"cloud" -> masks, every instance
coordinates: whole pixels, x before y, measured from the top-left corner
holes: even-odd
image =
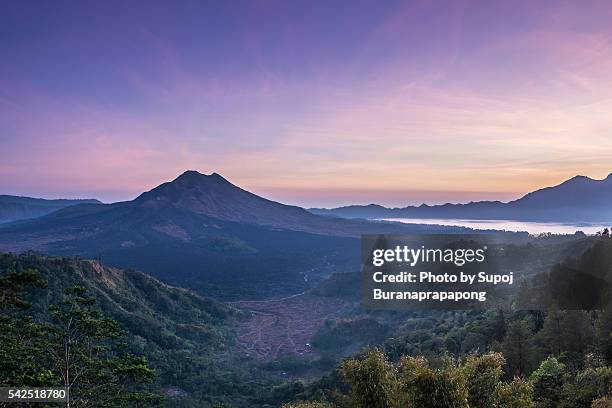
[[[341,27],[312,26],[308,20],[285,14],[281,3],[247,18],[235,18],[220,40],[217,32],[199,32],[191,38],[178,27],[130,28],[136,35],[128,38],[133,57],[124,48],[120,58],[101,47],[95,61],[114,55],[100,70],[100,83],[71,82],[71,75],[80,78],[76,67],[55,83],[43,83],[17,73],[0,79],[0,124],[4,132],[0,153],[1,189],[35,194],[39,191],[74,194],[102,191],[109,197],[129,198],[189,168],[220,172],[243,186],[310,202],[339,190],[347,199],[365,202],[383,200],[454,199],[473,198],[471,191],[501,197],[555,183],[579,173],[599,177],[609,174],[612,155],[612,116],[612,30],[605,22],[610,10],[594,5],[595,12],[563,4],[529,10],[464,2],[445,8],[442,3],[420,2],[396,7],[372,17],[341,14]],[[355,32],[355,41],[347,42],[339,31]],[[360,25],[350,26],[351,19],[359,17]],[[201,48],[200,40],[212,39]]]

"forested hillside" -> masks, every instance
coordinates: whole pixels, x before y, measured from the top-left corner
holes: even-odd
[[[165,398],[169,406],[206,406],[218,402],[230,402],[236,406],[251,406],[251,401],[261,398],[260,393],[276,381],[265,373],[255,373],[254,363],[231,355],[230,350],[233,339],[232,322],[241,318],[240,312],[226,305],[162,283],[140,272],[106,267],[98,262],[76,258],[46,257],[33,253],[26,253],[21,255],[0,254],[2,337],[2,361],[0,365],[0,383],[8,385],[61,385],[61,371],[50,355],[60,346],[48,339],[63,323],[57,320],[58,309],[70,304],[76,304],[88,324],[93,322],[108,331],[103,340],[109,356],[117,354],[129,357],[136,367],[146,368],[147,393]],[[92,337],[103,335],[97,332]]]
[[[89,386],[95,377],[106,378],[119,397],[100,406],[153,406],[158,404],[175,407],[320,407],[358,408],[365,407],[547,407],[607,407],[612,385],[612,307],[563,311],[551,300],[546,311],[528,310],[381,312],[363,310],[359,304],[359,273],[335,274],[307,293],[271,302],[235,302],[231,306],[163,283],[140,272],[107,267],[97,261],[71,257],[49,257],[29,252],[20,255],[0,254],[2,347],[0,377],[3,384],[38,385],[61,385],[64,380],[61,360],[54,353],[67,337],[66,322],[78,318],[88,344],[101,343],[94,365],[87,365],[85,382],[74,385],[74,395],[86,402],[96,398],[96,387]],[[518,257],[533,266],[533,258],[538,260],[525,288],[544,293],[558,291],[566,278],[572,279],[575,271],[609,282],[612,269],[612,241],[608,234],[597,237],[541,237],[522,245],[507,247],[508,263]],[[245,354],[244,344],[261,342],[270,329],[256,330],[256,325],[273,317],[274,310],[284,313],[286,326],[279,330],[291,339],[301,339],[302,355],[275,353],[263,359]],[[308,307],[332,307],[334,311],[312,334],[311,340],[299,333],[290,337],[291,330],[302,330]],[[596,286],[599,298],[610,301],[609,286]],[[532,284],[553,279],[560,284],[539,287]],[[240,331],[244,327],[253,333],[249,336]],[[573,255],[559,261],[562,254]],[[84,346],[75,353],[89,350]]]
[[[427,407],[431,408],[468,407],[609,407],[612,390],[612,308],[601,311],[581,311],[517,312],[513,313],[491,312],[486,314],[451,312],[437,316],[416,316],[408,320],[405,334],[382,342],[379,347],[344,361],[330,374],[311,384],[293,383],[277,394],[295,402],[287,405],[291,407]],[[298,404],[294,401],[314,401],[322,404]]]
[[[581,287],[578,292],[594,290],[598,297],[597,307],[584,310],[561,310],[553,295],[548,296],[548,310],[496,311],[431,311],[389,314],[383,327],[368,326],[378,334],[395,327],[391,336],[338,365],[332,373],[310,384],[292,383],[277,394],[287,399],[287,407],[344,407],[348,408],[383,407],[426,407],[430,408],[473,407],[599,408],[612,406],[612,305],[609,286],[594,287]],[[607,233],[594,241],[581,255],[563,260],[546,272],[532,276],[535,283],[548,282],[537,289],[545,294],[554,294],[572,282],[573,274],[595,276],[602,282],[610,282],[612,269],[612,241]],[[342,335],[350,325],[346,321],[341,325],[330,326],[319,335],[326,341],[316,346],[342,345]],[[349,338],[366,333],[363,322]],[[577,299],[587,298],[591,292],[579,293]],[[336,276],[331,284],[340,281]]]

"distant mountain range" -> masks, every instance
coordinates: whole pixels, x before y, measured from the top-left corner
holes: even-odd
[[[109,265],[138,269],[152,274],[168,282],[226,299],[280,295],[302,291],[318,278],[338,270],[358,270],[360,261],[358,237],[365,233],[470,232],[463,228],[374,222],[327,217],[313,214],[301,208],[270,201],[237,187],[216,173],[206,175],[193,171],[187,171],[171,182],[165,183],[130,201],[111,204],[83,204],[67,207],[39,218],[0,225],[0,251],[16,251],[35,250],[54,255],[77,255],[89,258],[100,258]]]
[[[612,176],[597,181],[580,175],[557,186],[538,190],[512,202],[482,202],[398,208],[387,208],[377,205],[344,207],[330,210],[314,209],[310,211],[268,200],[240,188],[218,174],[205,175],[194,171],[187,171],[171,182],[164,183],[131,201],[103,205],[96,200],[43,200],[23,198],[4,198],[4,202],[24,206],[20,218],[37,216],[33,207],[43,208],[48,214],[34,218],[0,224],[0,251],[17,252],[35,250],[50,255],[79,256],[104,260],[109,265],[142,270],[168,282],[224,299],[238,299],[277,296],[303,291],[331,272],[360,270],[358,236],[370,233],[463,233],[473,231],[466,228],[382,222],[346,218],[447,218],[502,219],[540,221],[591,222],[612,220]],[[52,212],[53,205],[64,207]]]
[[[101,204],[100,201],[93,199],[55,199],[51,200],[36,198],[24,197],[8,195],[0,195],[0,223],[40,217],[66,207],[84,203],[91,204]]]
[[[330,209],[314,208],[309,210],[315,214],[351,218],[379,219],[384,218],[434,218],[447,219],[451,218],[468,219],[493,219],[550,222],[612,222],[612,173],[606,179],[598,180],[583,176],[576,176],[556,186],[544,188],[527,194],[521,198],[511,202],[489,201],[472,202],[465,204],[456,204],[408,206],[401,208],[389,208],[374,204],[366,205],[354,205]]]

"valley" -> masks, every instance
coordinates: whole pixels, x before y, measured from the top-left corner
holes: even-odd
[[[260,360],[267,361],[287,354],[305,357],[311,356],[314,352],[311,344],[314,336],[326,320],[331,320],[344,317],[355,305],[340,299],[316,296],[308,293],[303,293],[276,300],[254,301],[242,301],[232,302],[231,305],[245,312],[249,317],[238,323],[236,344],[239,351],[250,357],[252,356]]]
[[[97,296],[101,311],[117,320],[127,331],[131,352],[146,356],[159,375],[155,387],[180,407],[210,406],[219,402],[238,407],[278,407],[280,402],[290,400],[309,388],[291,388],[292,381],[315,380],[333,371],[341,360],[372,346],[383,347],[390,353],[437,355],[447,351],[460,355],[481,347],[492,348],[503,336],[488,329],[477,335],[479,321],[494,326],[496,315],[490,312],[434,311],[403,312],[366,310],[360,305],[360,234],[444,234],[491,233],[466,228],[381,222],[316,215],[299,208],[275,203],[241,189],[217,174],[207,175],[189,171],[159,186],[131,201],[112,204],[84,203],[70,206],[37,218],[0,224],[0,252],[6,252],[0,266],[5,269],[34,267],[42,271],[50,286],[47,295],[33,302],[32,314],[37,320],[69,284],[83,284]],[[524,281],[550,269],[562,259],[584,252],[597,238],[584,235],[534,235],[507,233],[502,238],[508,245],[501,263],[517,267]]]

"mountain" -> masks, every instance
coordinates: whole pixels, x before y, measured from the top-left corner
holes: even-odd
[[[4,223],[14,221],[25,219],[36,218],[66,207],[85,203],[90,204],[101,204],[100,201],[93,199],[57,199],[51,200],[36,198],[6,195],[0,195],[0,223]]]
[[[470,230],[452,227],[420,226],[352,220],[319,216],[298,207],[286,205],[265,199],[242,189],[217,174],[206,175],[193,171],[187,171],[172,181],[161,185],[130,201],[111,204],[84,204],[65,208],[40,218],[0,225],[0,250],[18,252],[32,249],[54,255],[77,255],[88,258],[99,258],[109,265],[142,270],[170,283],[226,299],[267,297],[301,292],[321,278],[336,270],[359,270],[360,264],[358,236],[364,233],[465,232]]]
[[[430,206],[425,204],[400,208],[388,208],[373,204],[362,206],[357,205],[328,209],[314,208],[309,210],[314,214],[349,218],[379,219],[384,218],[451,218],[480,219],[500,219],[549,222],[612,222],[612,173],[606,179],[598,180],[583,176],[577,176],[556,186],[544,188],[527,194],[519,199],[505,203],[498,201],[490,201],[472,202],[465,204],[447,204]]]
[[[162,209],[168,206],[182,209],[211,218],[228,221],[272,226],[282,228],[320,232],[320,228],[325,228],[321,223],[322,219],[299,207],[286,205],[266,199],[235,186],[220,175],[216,173],[207,176],[194,171],[187,171],[172,182],[165,183],[139,196],[135,201],[137,205],[153,209]]]

